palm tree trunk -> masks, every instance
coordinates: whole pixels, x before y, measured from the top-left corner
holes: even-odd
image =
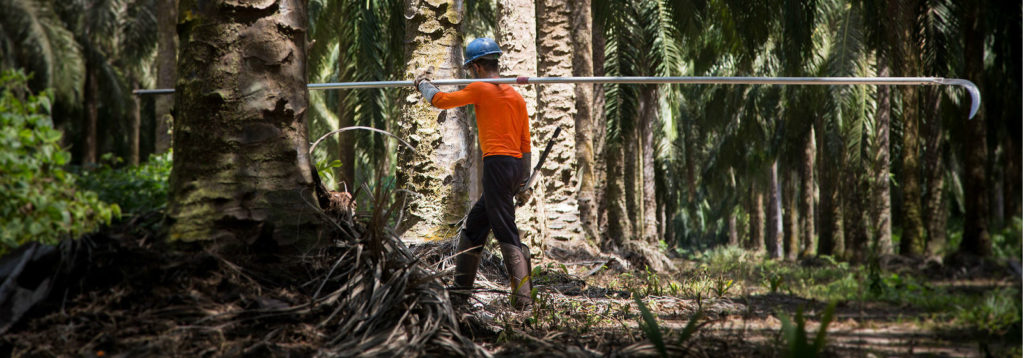
[[[183,2],[180,10],[193,14],[179,26],[182,49],[177,71],[181,75],[176,88],[179,112],[174,124],[174,154],[168,215],[171,223],[169,237],[173,240],[215,240],[224,245],[252,245],[259,239],[264,249],[294,247],[301,249],[315,244],[319,236],[313,171],[309,154],[305,114],[308,104],[306,57],[307,14],[305,0],[277,0],[272,8],[226,2],[218,6],[194,8]],[[251,15],[240,19],[239,13]]]
[[[577,196],[579,207],[580,222],[584,232],[588,238],[596,239],[598,235],[597,222],[595,163],[594,140],[594,112],[602,109],[593,107],[595,85],[587,84],[576,84],[575,89],[575,99],[576,115],[575,119],[576,133],[576,154],[578,165],[579,188]],[[569,2],[571,9],[571,24],[573,56],[573,76],[589,77],[594,75],[591,4],[591,0],[579,0]]]
[[[790,261],[795,261],[800,250],[800,221],[797,208],[798,186],[797,172],[790,170],[784,170],[782,187],[783,205],[783,215],[784,241],[783,247],[784,251],[784,257]]]
[[[97,162],[98,156],[98,136],[97,132],[98,120],[98,107],[99,103],[98,92],[99,91],[96,71],[91,61],[87,61],[86,70],[86,89],[84,98],[86,111],[86,120],[85,133],[83,147],[83,155],[82,164],[93,164]]]
[[[877,244],[881,252],[892,252],[892,246],[890,180],[890,143],[891,105],[891,86],[878,86],[877,93],[876,125],[875,129],[876,145],[873,149],[873,176],[871,180],[872,226],[874,230],[871,236]],[[885,77],[890,76],[888,55],[883,52],[878,55],[878,76]],[[866,249],[866,243],[860,242],[854,242],[846,248],[855,255],[861,255]]]
[[[920,135],[918,112],[919,105],[918,101],[917,88],[906,86],[903,90],[903,127],[902,168],[901,184],[902,188],[902,217],[901,221],[902,233],[900,245],[900,254],[904,256],[918,256],[924,253],[925,246],[924,227],[922,220],[921,199],[921,170],[919,149]],[[905,72],[908,74],[917,72]]]
[[[578,183],[575,142],[571,140],[556,140],[543,170],[547,179],[541,184],[546,186],[544,190],[544,202],[548,232],[551,238],[558,240],[577,240],[581,238],[582,232],[576,189]],[[568,3],[560,0],[537,0],[537,27],[538,75],[543,76],[566,77],[573,74],[573,58],[570,13]],[[576,133],[574,117],[576,113],[574,86],[569,84],[539,86],[537,126],[532,128],[533,134],[547,139],[557,127],[562,127],[566,133]]]
[[[844,160],[844,163],[850,162],[843,166],[840,183],[842,203],[843,226],[846,242],[866,243],[870,241],[871,230],[868,223],[868,215],[866,215],[868,205],[865,199],[869,187],[859,174],[863,172],[863,165],[858,161],[852,161]],[[833,250],[840,254],[845,247],[840,248],[838,244]]]
[[[642,89],[640,101],[641,113],[641,128],[640,132],[642,156],[642,214],[641,218],[642,238],[646,243],[656,244],[662,239],[658,234],[658,218],[656,214],[657,206],[655,175],[654,146],[654,124],[657,120],[658,106],[658,87],[651,85]]]
[[[800,218],[800,235],[802,239],[802,247],[801,256],[811,256],[815,254],[815,221],[814,202],[815,182],[814,178],[815,158],[817,151],[815,137],[815,131],[812,125],[805,139],[805,146],[803,152],[803,159],[801,167],[799,171],[800,179],[800,198],[799,202]]]
[[[965,166],[962,180],[964,187],[965,209],[965,217],[963,238],[958,252],[988,257],[991,252],[991,243],[989,235],[989,220],[988,189],[986,185],[987,152],[987,117],[984,106],[971,121],[964,121],[965,129],[965,141],[963,145]],[[984,89],[984,41],[985,35],[981,29],[983,16],[981,4],[969,1],[963,10],[964,42],[965,46],[964,51],[967,79]]]
[[[782,257],[782,222],[780,186],[778,175],[778,161],[777,159],[772,162],[769,171],[769,205],[768,212],[769,228],[765,238],[765,244],[769,257],[778,259]]]
[[[139,95],[132,95],[132,99],[130,117],[129,140],[129,164],[134,165],[138,165],[140,160],[140,146],[141,124],[141,107],[142,103]],[[138,88],[138,81],[132,80],[133,87]]]
[[[836,250],[840,245],[849,248],[855,246],[845,237],[843,216],[842,198],[840,190],[840,178],[845,157],[843,149],[834,152],[836,147],[842,148],[842,145],[828,146],[825,140],[818,141],[823,143],[822,150],[818,151],[818,159],[817,164],[820,182],[819,219],[821,223],[819,233],[818,248],[818,254],[825,255],[837,255],[841,253]],[[820,125],[821,131],[816,134],[823,139],[828,130],[834,130]],[[861,253],[858,249],[852,253]]]
[[[497,38],[503,52],[499,59],[502,76],[537,76],[537,44],[535,36],[536,27],[535,4],[533,0],[497,1]],[[542,176],[535,188],[534,195],[522,210],[518,210],[516,220],[522,236],[522,240],[532,247],[541,248],[547,233],[544,207],[545,185],[539,184],[545,182]],[[536,86],[520,86],[519,91],[526,103],[527,111],[531,116],[530,121],[534,151],[538,152],[545,139],[538,136],[536,129],[541,125],[537,116],[537,95]],[[535,161],[539,159],[539,153],[532,156]]]
[[[602,241],[602,249],[611,250],[623,247],[624,243],[633,237],[633,228],[628,211],[625,193],[624,172],[624,151],[619,141],[610,142],[606,149],[607,177],[604,196],[607,207],[607,227],[606,236]]]
[[[749,204],[748,213],[750,213],[750,218],[749,222],[750,226],[749,232],[750,236],[745,245],[747,249],[758,251],[763,247],[765,238],[765,218],[764,195],[763,191],[755,184],[751,186],[751,197]]]
[[[632,233],[637,237],[641,237],[642,232],[640,212],[641,208],[638,204],[638,178],[639,174],[638,161],[640,160],[638,150],[638,131],[636,127],[639,123],[639,119],[635,120],[624,119],[621,125],[621,139],[623,154],[623,172],[624,192],[626,203],[626,208],[628,219],[636,230]],[[629,240],[633,240],[632,236]]]
[[[926,170],[925,221],[928,234],[928,253],[937,254],[944,248],[946,240],[946,231],[947,209],[945,201],[943,188],[945,172],[942,157],[943,143],[941,109],[942,96],[939,89],[929,89],[930,114],[925,124],[926,138],[926,146],[923,166]]]
[[[727,215],[728,239],[728,245],[735,247],[739,245],[739,237],[737,221],[737,216],[735,210],[730,209]]]
[[[439,110],[429,105],[410,87],[400,95],[404,120],[397,133],[415,147],[415,151],[400,149],[398,164],[398,176],[399,186],[424,196],[411,203],[405,221],[399,228],[411,238],[426,239],[437,237],[439,231],[449,223],[457,222],[467,211],[470,199],[468,195],[469,161],[469,132],[463,109]],[[413,0],[406,0],[406,14],[407,24],[405,56],[406,61],[405,78],[410,78],[432,66],[437,78],[455,78],[462,63],[461,35],[462,1],[453,0],[424,2]],[[453,91],[455,87],[441,87],[442,91]]]
[[[596,226],[599,238],[604,236],[599,233],[605,232],[608,227],[607,202],[605,196],[607,182],[606,141],[605,93],[603,85],[595,85],[591,107],[593,116],[592,120],[593,126],[593,150],[595,161],[594,171],[596,214]],[[594,22],[592,34],[593,48],[593,64],[595,76],[604,76],[605,47],[606,41],[602,27],[599,22]]]
[[[157,39],[158,45],[157,60],[157,88],[174,88],[176,77],[177,33],[176,27],[177,21],[177,0],[157,0]],[[174,95],[160,95],[155,97],[155,125],[154,150],[156,154],[164,153],[171,148],[172,109],[174,105]]]

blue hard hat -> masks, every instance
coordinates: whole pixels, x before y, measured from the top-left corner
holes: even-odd
[[[468,66],[473,61],[482,57],[490,55],[496,55],[500,56],[502,52],[497,44],[493,39],[487,38],[477,38],[468,44],[465,51],[465,59],[464,66]]]

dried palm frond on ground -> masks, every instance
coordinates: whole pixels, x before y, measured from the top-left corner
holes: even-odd
[[[309,253],[288,255],[247,252],[224,255],[216,248],[185,244],[168,244],[152,238],[161,219],[154,215],[148,223],[135,223],[66,243],[65,258],[77,268],[52,274],[58,282],[48,300],[38,305],[0,341],[0,356],[89,356],[123,354],[127,356],[295,356],[488,356],[487,352],[459,332],[459,326],[442,281],[409,251],[388,225],[400,209],[387,192],[362,187],[374,205],[365,219],[355,223],[351,215],[323,215],[339,239],[332,246]]]

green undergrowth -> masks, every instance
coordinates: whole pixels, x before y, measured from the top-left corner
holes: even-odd
[[[153,155],[145,162],[138,165],[122,166],[123,159],[109,155],[104,155],[99,166],[91,169],[79,169],[77,173],[79,177],[79,186],[84,189],[96,192],[101,200],[119,205],[126,214],[134,215],[165,208],[167,203],[169,186],[168,181],[172,166],[172,154],[168,152],[160,155]]]
[[[92,231],[120,216],[121,210],[117,204],[107,204],[95,192],[78,188],[76,176],[63,169],[72,156],[60,146],[62,133],[54,128],[50,113],[52,94],[48,91],[32,94],[27,85],[28,76],[19,71],[5,71],[0,76],[0,156],[0,255],[27,242],[54,244],[64,237],[76,237]]]
[[[879,272],[873,275],[867,266],[839,262],[828,256],[821,256],[812,266],[767,259],[734,247],[723,247],[696,254],[692,258],[699,264],[692,275],[695,279],[680,285],[713,287],[721,284],[726,277],[743,281],[744,291],[753,294],[785,294],[825,302],[844,302],[883,303],[902,308],[910,314],[917,312],[938,321],[950,322],[959,327],[989,335],[1001,335],[1021,325],[1021,298],[1020,286],[998,288],[978,293],[967,293],[936,285],[922,277],[891,272]],[[693,291],[681,290],[684,296],[693,296]]]

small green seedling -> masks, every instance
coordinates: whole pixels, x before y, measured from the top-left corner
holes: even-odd
[[[657,349],[660,357],[667,357],[668,355],[667,348],[663,338],[661,330],[654,315],[638,295],[634,293],[633,298],[641,313],[641,318],[639,325],[647,337]]]
[[[809,339],[805,330],[806,320],[804,317],[802,308],[798,308],[795,317],[791,320],[789,316],[783,313],[779,313],[778,315],[782,325],[782,333],[784,340],[785,357],[795,358],[818,357],[824,349],[826,345],[827,329],[833,318],[836,304],[834,301],[828,305],[825,311],[822,315],[819,328],[813,340]]]

